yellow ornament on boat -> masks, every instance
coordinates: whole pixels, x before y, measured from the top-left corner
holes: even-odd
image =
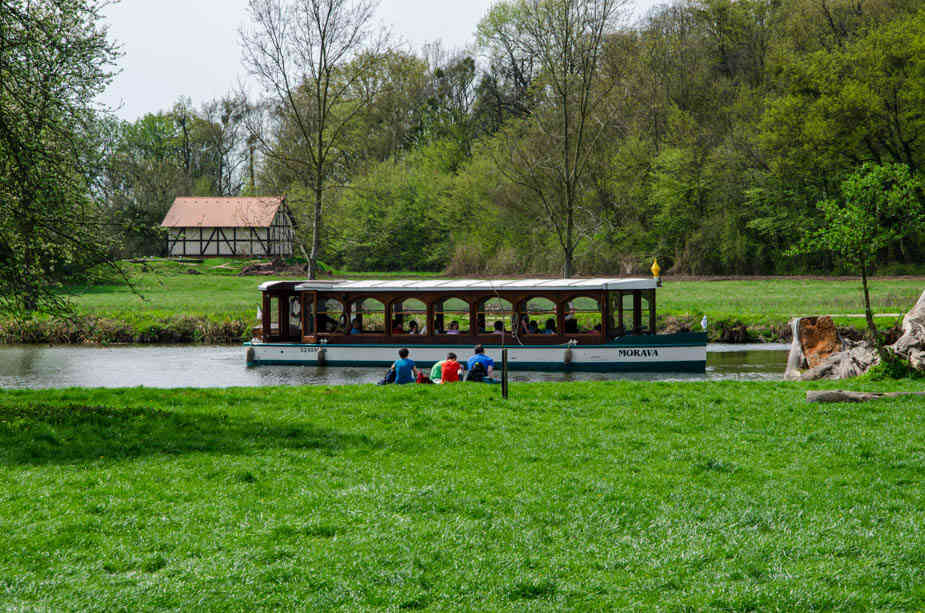
[[[658,264],[657,259],[658,258],[654,258],[652,266],[651,269],[650,269],[654,278],[659,278],[659,274],[661,269]]]

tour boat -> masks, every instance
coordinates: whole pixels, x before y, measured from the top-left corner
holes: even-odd
[[[705,372],[707,334],[698,332],[656,334],[656,292],[660,284],[658,278],[597,278],[587,279],[469,280],[350,280],[274,281],[261,284],[262,301],[252,339],[245,347],[248,365],[387,366],[396,361],[398,348],[407,347],[417,365],[428,367],[454,351],[461,360],[470,356],[475,345],[483,345],[486,354],[500,362],[502,349],[508,348],[508,368],[521,370]]]

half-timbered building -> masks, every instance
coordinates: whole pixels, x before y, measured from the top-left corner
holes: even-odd
[[[287,257],[293,255],[293,223],[284,198],[278,197],[181,197],[176,199],[161,224],[167,231],[167,252],[169,256],[236,256]]]

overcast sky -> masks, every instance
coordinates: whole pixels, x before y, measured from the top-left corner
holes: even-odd
[[[190,97],[195,106],[229,92],[243,76],[237,30],[246,18],[247,0],[122,0],[106,9],[110,30],[110,37],[119,43],[124,54],[119,63],[121,72],[99,101],[116,109],[117,116],[132,121],[148,112],[169,109],[180,95]],[[492,4],[492,0],[380,0],[377,19],[398,38],[417,51],[426,43],[438,40],[449,50],[460,49],[472,43],[476,26]],[[657,0],[635,0],[635,12],[639,15]]]

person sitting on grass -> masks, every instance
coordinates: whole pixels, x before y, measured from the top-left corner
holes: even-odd
[[[465,366],[457,361],[457,357],[455,353],[449,352],[446,360],[441,362],[441,369],[440,378],[443,383],[457,382],[460,380],[460,376],[464,371]]]
[[[409,349],[404,347],[398,350],[399,359],[394,362],[391,368],[396,372],[395,383],[400,384],[414,383],[418,375],[418,371],[413,360],[409,359]]]
[[[445,360],[442,360],[435,363],[432,367],[430,373],[430,379],[435,383],[441,383],[442,370],[442,366],[445,362]]]
[[[474,347],[474,355],[469,358],[467,362],[467,366],[468,374],[465,381],[481,381],[483,378],[492,376],[494,366],[494,362],[492,358],[484,354],[484,347],[480,344]]]

